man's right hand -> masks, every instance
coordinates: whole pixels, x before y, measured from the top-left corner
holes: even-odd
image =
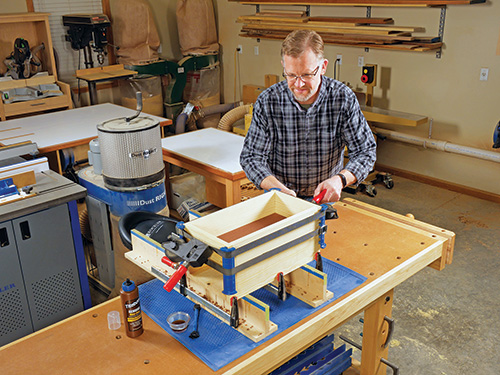
[[[265,190],[271,190],[269,189],[275,188],[280,189],[280,191],[291,196],[296,197],[296,193],[292,190],[289,189],[283,184],[274,176],[270,175],[265,178],[264,179],[261,183],[260,187]]]

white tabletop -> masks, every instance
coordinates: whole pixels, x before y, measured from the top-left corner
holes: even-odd
[[[239,157],[243,146],[244,137],[233,133],[212,128],[188,132],[178,135],[172,136],[162,139],[162,145],[163,149],[173,152],[190,159],[225,171],[234,174],[242,171],[239,161]]]
[[[113,119],[130,116],[137,112],[134,110],[110,103],[101,104],[45,114],[9,120],[0,122],[0,143],[6,145],[27,141],[35,142],[40,150],[58,145],[91,138],[97,137],[97,124]],[[151,117],[161,122],[168,120],[164,118],[143,113],[139,116]]]

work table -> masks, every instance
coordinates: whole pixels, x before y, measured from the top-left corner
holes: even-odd
[[[428,265],[441,269],[451,262],[455,233],[350,199],[335,204],[340,219],[329,221],[325,240],[328,246],[322,251],[322,255],[367,277],[367,281],[342,297],[329,304],[215,373],[220,374],[264,374],[274,369],[329,333],[360,312],[365,311],[361,368],[362,375],[385,374],[385,366],[380,364],[379,359],[387,356],[388,348],[383,348],[389,332],[385,329],[383,315],[391,317],[393,292],[395,287]],[[108,331],[106,314],[111,310],[120,310],[120,302],[116,298],[1,348],[0,359],[3,374],[36,373],[65,374],[91,371],[95,373],[135,373],[139,372],[190,374],[213,373],[206,365],[148,317],[144,315],[144,334],[135,339],[127,338],[123,325],[116,331]]]
[[[96,105],[16,119],[5,121],[0,123],[0,128],[2,131],[0,137],[0,145],[9,145],[30,141],[37,144],[40,153],[45,153],[85,144],[98,136],[97,129],[97,124],[113,119],[125,117],[134,115],[137,111],[110,103]],[[140,116],[147,116],[159,121],[161,126],[171,124],[171,120],[143,113]]]

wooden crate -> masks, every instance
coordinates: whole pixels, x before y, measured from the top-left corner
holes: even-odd
[[[234,273],[230,275],[224,274],[224,288],[223,293],[227,295],[244,296],[273,281],[280,272],[285,275],[313,260],[315,254],[320,248],[318,237],[319,221],[321,206],[275,191],[273,191],[232,206],[185,224],[185,231],[195,238],[218,250],[210,257],[210,265],[220,271]],[[299,242],[287,248],[293,240]],[[310,238],[300,241],[304,236]]]

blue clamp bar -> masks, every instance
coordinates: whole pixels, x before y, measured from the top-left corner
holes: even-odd
[[[226,295],[233,295],[237,293],[236,289],[235,280],[235,275],[223,275],[223,285],[224,289],[223,289],[222,293]],[[222,265],[224,269],[232,270],[235,266],[235,262],[234,258],[222,258]],[[224,247],[219,250],[226,252],[229,251],[234,251],[234,248],[229,249],[226,247]]]
[[[184,222],[181,221],[176,223],[177,234],[183,239],[184,239],[184,232],[185,226]]]
[[[325,231],[321,230],[325,225],[326,220],[325,216],[326,216],[326,211],[329,207],[329,205],[325,204],[321,204],[321,212],[324,212],[325,214],[320,218],[319,223],[320,230],[319,231],[319,236],[318,234],[320,248],[322,249],[326,248],[325,237]]]

